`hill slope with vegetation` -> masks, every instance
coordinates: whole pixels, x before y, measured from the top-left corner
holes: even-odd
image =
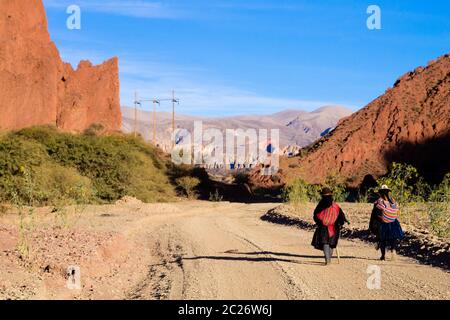
[[[183,175],[189,174],[189,168],[175,168],[166,155],[140,138],[120,134],[104,136],[97,134],[94,127],[81,134],[63,133],[52,127],[35,127],[9,133],[5,133],[0,136],[0,201],[13,204],[38,205],[101,203],[111,203],[125,196],[131,196],[145,202],[171,201],[177,196],[177,188],[174,182]]]

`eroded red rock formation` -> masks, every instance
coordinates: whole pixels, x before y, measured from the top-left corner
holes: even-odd
[[[428,163],[430,167],[422,167],[427,171],[434,171],[440,169],[430,166],[435,165],[449,169],[449,162],[445,155],[446,143],[438,144],[439,140],[446,141],[450,128],[449,124],[450,116],[450,56],[446,55],[429,63],[426,68],[420,67],[415,70],[404,75],[383,95],[358,112],[342,121],[332,135],[326,138],[319,147],[311,152],[299,162],[305,178],[312,182],[322,182],[329,172],[335,171],[345,178],[350,185],[358,185],[366,175],[380,176],[385,174],[391,161],[402,161],[422,166]],[[434,144],[434,150],[429,149],[426,153],[416,152],[422,149],[426,150],[425,144]],[[441,157],[437,158],[439,150],[443,152]]]
[[[70,65],[63,62],[55,45],[50,39],[44,6],[41,0],[0,0],[0,130],[7,130],[18,129],[31,126],[50,124],[69,131],[81,131],[93,124],[101,124],[109,131],[121,130],[121,117],[119,91],[118,59],[114,58],[98,66],[94,66],[89,62],[83,60],[75,71]]]
[[[361,110],[342,120],[333,132],[310,147],[307,154],[302,157],[282,160],[280,178],[284,183],[300,177],[311,183],[322,184],[329,174],[337,174],[344,178],[349,186],[358,186],[367,174],[376,177],[386,174],[389,166],[393,161],[408,163],[417,167],[422,173],[435,182],[442,178],[443,174],[450,171],[450,163],[448,159],[450,144],[450,54],[429,63],[427,67],[421,67],[404,75],[384,94]],[[272,186],[272,181],[259,178],[256,172],[252,174],[253,181],[255,185]]]

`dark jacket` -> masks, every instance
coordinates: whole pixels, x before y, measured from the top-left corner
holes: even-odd
[[[379,235],[379,231],[381,222],[380,218],[382,214],[381,210],[375,205],[374,205],[371,216],[369,224],[369,228],[370,232],[376,236],[378,240]]]
[[[334,236],[330,237],[328,232],[328,228],[322,224],[322,221],[316,216],[325,209],[329,207],[333,204],[333,201],[329,199],[322,199],[319,203],[314,211],[314,215],[313,217],[316,224],[316,229],[311,243],[313,247],[319,250],[323,250],[323,247],[325,244],[329,244],[331,248],[337,248],[338,242],[340,235],[340,230],[347,220],[343,211],[340,209],[339,215],[335,223],[335,230],[336,232]]]

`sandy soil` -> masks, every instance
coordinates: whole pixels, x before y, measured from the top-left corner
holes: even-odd
[[[0,216],[0,299],[450,299],[450,274],[439,268],[423,265],[410,258],[398,257],[397,261],[380,262],[373,247],[358,240],[340,241],[341,263],[325,267],[321,253],[310,246],[312,232],[266,222],[259,219],[277,204],[241,204],[197,202],[184,202],[169,204],[143,204],[131,201],[124,201],[117,205],[88,207],[82,212],[70,208],[64,223],[58,223],[50,209],[41,209],[36,212],[33,227],[27,235],[30,251],[27,256],[18,252],[17,245],[20,236],[17,216],[9,214]],[[66,270],[69,265],[80,265],[82,290],[69,290],[66,286]],[[381,290],[369,290],[366,285],[369,275],[366,269],[371,265],[381,266]]]

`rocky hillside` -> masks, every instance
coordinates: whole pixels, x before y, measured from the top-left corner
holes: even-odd
[[[350,115],[351,113],[348,108],[337,106],[326,106],[316,110],[312,112],[307,113],[303,113],[297,116],[294,120],[290,121],[287,125],[288,127],[297,131],[297,135],[301,135],[303,131],[305,133],[309,133],[317,137],[323,136],[330,132],[337,125],[336,119],[340,120]]]
[[[439,181],[446,172],[450,172],[450,163],[445,155],[450,148],[450,57],[448,54],[430,62],[427,67],[420,67],[404,75],[395,82],[394,86],[364,108],[351,116],[342,120],[334,131],[307,149],[305,156],[282,161],[282,175],[285,181],[290,181],[296,177],[301,177],[311,183],[322,183],[329,173],[333,172],[343,176],[351,187],[361,183],[366,175],[380,176],[385,174],[390,163],[394,162],[404,162],[414,165],[430,181]]]
[[[72,66],[62,61],[55,45],[51,40],[48,30],[46,16],[42,0],[0,0],[0,109],[2,113],[0,120],[0,130],[18,129],[35,125],[51,124],[68,131],[80,131],[95,123],[100,123],[109,131],[121,130],[121,116],[119,92],[118,61],[117,57],[98,66],[94,66],[88,61],[81,62],[76,71]]]

